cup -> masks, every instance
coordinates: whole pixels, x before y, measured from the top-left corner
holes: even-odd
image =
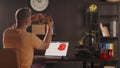
[[[100,59],[108,59],[109,57],[109,55],[107,54],[100,54]]]

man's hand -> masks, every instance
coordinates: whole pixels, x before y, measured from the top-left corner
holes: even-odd
[[[51,27],[52,27],[54,22],[52,17],[50,16],[48,16],[46,21],[47,21],[48,26]]]
[[[31,17],[32,22],[36,21],[40,21],[44,19],[42,18],[46,17],[41,13],[36,13],[38,14],[33,14]]]

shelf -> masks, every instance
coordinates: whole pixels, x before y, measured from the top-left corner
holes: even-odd
[[[114,14],[115,15],[110,14],[112,15],[106,15],[108,14],[104,15],[103,14],[99,16],[102,18],[103,17],[104,18],[108,18],[119,17],[120,15]]]
[[[112,42],[118,39],[118,37],[100,37],[101,42]]]

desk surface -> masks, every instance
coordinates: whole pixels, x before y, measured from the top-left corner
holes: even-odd
[[[74,62],[78,61],[83,62],[83,68],[87,68],[86,65],[87,63],[85,62],[91,62],[91,68],[94,68],[94,63],[99,62],[100,62],[101,65],[99,66],[102,68],[104,68],[104,65],[108,64],[113,65],[117,63],[118,63],[119,59],[119,58],[108,59],[106,60],[101,59],[97,58],[79,58],[81,57],[77,58],[77,57],[72,58],[68,58],[64,57],[58,58],[49,57],[41,56],[34,56],[34,58],[33,63],[46,62],[50,63],[53,62],[51,63],[55,62],[55,63],[59,61],[76,61]]]
[[[84,61],[97,62],[95,61],[102,62],[118,62],[119,60],[119,58],[106,59],[92,58],[80,58],[74,57],[74,58],[60,57],[52,57],[38,56],[34,56],[33,62],[34,61]]]
[[[98,62],[99,64],[100,62],[100,68],[104,68],[103,65],[110,65],[108,64],[112,65],[117,64],[117,63],[119,60],[119,58],[114,58],[106,60],[104,60],[99,58],[91,57],[93,58],[89,57],[84,58],[76,57],[75,55],[76,51],[75,51],[77,43],[76,45],[76,42],[71,42],[68,48],[68,52],[66,57],[62,57],[56,58],[58,57],[53,58],[55,57],[50,57],[40,56],[40,54],[35,55],[33,61],[33,63],[39,63],[44,62],[49,64],[50,63],[58,63],[59,61],[62,62],[62,61],[65,62],[63,61],[67,62],[71,61],[69,62],[77,62],[75,61],[80,62],[84,63],[83,64],[83,68],[87,68],[87,63],[85,62],[90,62],[91,63],[91,67],[89,68],[94,68],[94,63]]]

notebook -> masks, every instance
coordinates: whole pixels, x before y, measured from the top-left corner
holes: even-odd
[[[45,52],[45,56],[50,57],[65,57],[67,54],[69,43],[70,42],[62,42],[56,41],[52,41],[49,46],[49,47]]]

